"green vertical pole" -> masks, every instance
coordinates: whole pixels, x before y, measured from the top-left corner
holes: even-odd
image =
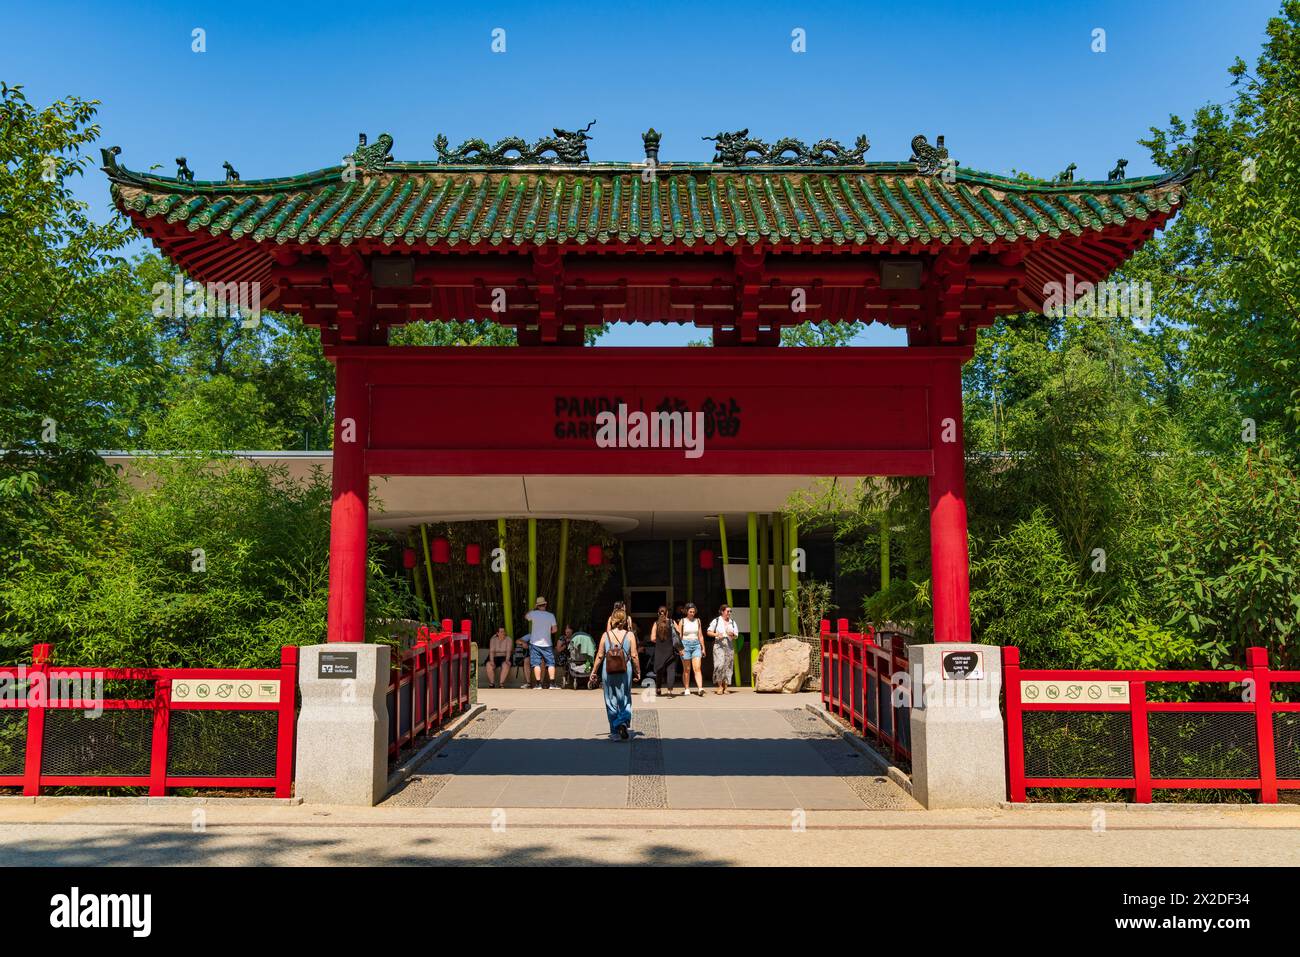
[[[727,582],[726,571],[729,561],[727,534],[724,515],[719,512],[719,530],[722,565],[723,584],[726,601],[729,607],[733,605],[732,590]],[[734,676],[733,685],[739,688],[741,679],[739,652],[741,649],[738,642],[733,656]]]
[[[750,629],[749,639],[750,649],[751,681],[758,654],[757,634],[759,619],[758,597],[759,589],[758,517],[757,513],[751,512],[747,514],[749,605]]]
[[[557,594],[557,617],[560,629],[564,628],[565,622],[566,574],[567,570],[569,523],[567,518],[561,519]]]
[[[498,542],[502,555],[501,578],[502,586],[504,626],[511,637],[520,637],[514,633],[515,625],[512,612],[508,557],[506,549],[507,533],[505,518],[498,518]]]
[[[798,572],[796,568],[795,552],[798,548],[798,526],[797,519],[793,514],[787,517],[788,529],[786,548],[786,558],[790,565],[790,586],[792,605],[791,614],[794,618],[798,613]]]
[[[528,542],[528,591],[526,597],[526,603],[529,610],[533,607],[531,603],[535,601],[537,596],[537,527],[535,518],[529,518],[527,522]]]
[[[429,601],[432,611],[432,621],[439,624],[441,619],[439,614],[433,576],[431,556],[426,525],[421,524],[420,529],[424,560],[428,584]]]
[[[732,606],[733,601],[731,587],[727,584],[726,573],[726,568],[729,562],[727,535],[725,521],[725,517],[719,513],[719,530],[725,598],[728,606]]]
[[[784,581],[785,556],[784,541],[784,531],[785,519],[781,513],[775,513],[772,520],[773,558],[775,581],[773,599],[775,636],[782,636],[786,633],[784,624],[785,610]]]
[[[882,518],[880,524],[881,545],[880,550],[881,576],[881,592],[888,590],[890,583],[890,534],[889,517],[887,513]]]
[[[685,561],[686,591],[686,601],[693,602],[694,563],[693,558],[693,540],[689,538],[685,539],[686,549]]]
[[[770,592],[771,576],[769,519],[766,513],[759,513],[758,518],[759,578],[759,617],[761,624],[759,631],[759,649],[769,639],[771,604]]]

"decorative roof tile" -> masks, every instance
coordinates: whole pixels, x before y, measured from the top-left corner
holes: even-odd
[[[850,167],[726,166],[715,164],[614,164],[483,166],[390,162],[372,174],[342,167],[294,177],[233,182],[189,181],[132,172],[118,165],[109,170],[115,204],[142,219],[186,224],[188,229],[262,244],[348,245],[362,240],[394,245],[510,247],[544,243],[622,244],[690,247],[698,242],[750,245],[792,243],[880,245],[921,241],[946,245],[1084,234],[1175,209],[1186,176],[1066,183],[1014,179],[958,168],[953,177],[920,174],[914,164],[872,163]]]

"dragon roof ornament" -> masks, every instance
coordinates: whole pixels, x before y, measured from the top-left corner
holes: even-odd
[[[942,173],[947,168],[956,168],[957,162],[950,159],[943,135],[938,135],[933,146],[929,144],[925,135],[917,134],[911,141],[912,154],[910,161],[915,164],[919,173],[930,176]]]
[[[394,141],[392,136],[387,133],[381,133],[374,144],[368,144],[366,133],[360,133],[358,145],[350,155],[352,161],[358,169],[364,172],[381,172],[386,164],[393,161],[391,151]]]
[[[597,121],[593,120],[584,128],[573,132],[553,127],[553,136],[544,137],[531,144],[521,137],[506,137],[490,145],[485,140],[474,138],[465,141],[453,150],[448,150],[449,140],[444,134],[438,133],[434,143],[438,153],[437,164],[514,165],[533,163],[580,164],[589,162],[586,144],[591,138],[587,133]]]
[[[822,139],[809,146],[799,139],[786,137],[769,144],[760,139],[750,137],[748,128],[733,132],[720,132],[716,135],[701,137],[706,141],[713,141],[718,145],[712,162],[731,166],[754,165],[792,166],[831,165],[863,165],[870,145],[867,135],[858,135],[852,150],[834,139]]]

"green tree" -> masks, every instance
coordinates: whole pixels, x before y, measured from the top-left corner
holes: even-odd
[[[320,471],[295,481],[283,469],[207,454],[137,459],[130,480],[115,476],[71,490],[52,489],[36,495],[0,497],[0,527],[10,531],[0,542],[0,662],[24,660],[35,642],[53,642],[59,662],[111,666],[195,666],[266,667],[278,663],[280,647],[324,641],[328,595],[329,479]],[[381,636],[380,620],[415,616],[416,603],[404,574],[380,564],[384,544],[377,535],[370,551],[367,611],[374,638]]]
[[[1159,530],[1154,579],[1170,612],[1170,624],[1185,629],[1198,640],[1204,660],[1216,667],[1242,663],[1247,646],[1266,646],[1283,667],[1300,667],[1300,479],[1284,459],[1265,448],[1247,450],[1234,461],[1213,464],[1204,478],[1196,480],[1183,510]]]
[[[79,152],[97,138],[96,103],[70,97],[39,110],[28,102],[21,87],[0,86],[0,310],[0,448],[29,450],[54,444],[66,449],[114,448],[129,444],[139,411],[150,406],[161,376],[154,358],[150,323],[133,281],[133,270],[122,253],[133,235],[121,222],[98,224],[87,214],[87,205],[74,199],[69,181],[93,163]]]
[[[1020,646],[1026,661],[1042,667],[1076,662],[1087,637],[1089,591],[1081,581],[1074,556],[1044,508],[1040,508],[988,547],[984,556],[972,565],[972,625],[982,640],[995,644]]]
[[[517,338],[514,328],[489,320],[476,320],[467,322],[425,321],[409,323],[390,329],[388,342],[392,345],[437,346],[508,346],[516,344]]]
[[[788,347],[832,347],[849,345],[856,336],[866,327],[863,322],[806,322],[796,326],[787,326],[781,329],[781,345]]]
[[[1158,166],[1172,170],[1194,159],[1204,172],[1194,181],[1179,218],[1135,259],[1128,272],[1152,282],[1162,316],[1188,327],[1192,359],[1219,374],[1239,400],[1245,414],[1270,427],[1277,439],[1294,449],[1300,425],[1300,213],[1300,175],[1295,164],[1296,144],[1300,142],[1300,0],[1287,0],[1266,27],[1267,39],[1252,73],[1240,57],[1229,71],[1238,96],[1228,105],[1209,104],[1197,110],[1190,123],[1174,115],[1145,142]]]
[[[334,370],[324,355],[317,330],[305,326],[297,315],[265,311],[249,326],[239,314],[222,314],[218,309],[179,310],[169,294],[180,283],[182,290],[191,288],[185,275],[162,257],[149,253],[136,264],[137,283],[142,295],[148,295],[157,361],[166,377],[156,405],[143,417],[140,444],[152,448],[328,448],[331,436]]]
[[[186,389],[178,389],[162,411],[145,419],[145,433],[148,446],[156,450],[208,450],[215,451],[281,449],[295,438],[276,409],[254,382],[241,381],[228,374],[186,382]]]
[[[1189,450],[1187,436],[1149,383],[1162,364],[1148,336],[1126,319],[1089,319],[1024,316],[1006,318],[986,330],[965,373],[970,523],[974,549],[994,541],[1041,507],[1057,530],[1080,575],[1098,588],[1097,602],[1121,602],[1131,614],[1142,608],[1145,561],[1150,551],[1149,532],[1176,498],[1181,481],[1178,466]]]
[[[514,328],[491,320],[472,320],[463,322],[443,321],[425,321],[413,322],[391,328],[389,335],[389,344],[394,345],[437,346],[509,346],[517,344],[517,336]],[[584,344],[591,345],[607,331],[606,325],[584,327]]]

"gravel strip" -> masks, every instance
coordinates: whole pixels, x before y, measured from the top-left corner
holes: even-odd
[[[629,778],[627,806],[634,808],[668,808],[668,803],[661,738],[657,711],[643,708],[637,715],[635,732],[631,742],[631,764]]]

